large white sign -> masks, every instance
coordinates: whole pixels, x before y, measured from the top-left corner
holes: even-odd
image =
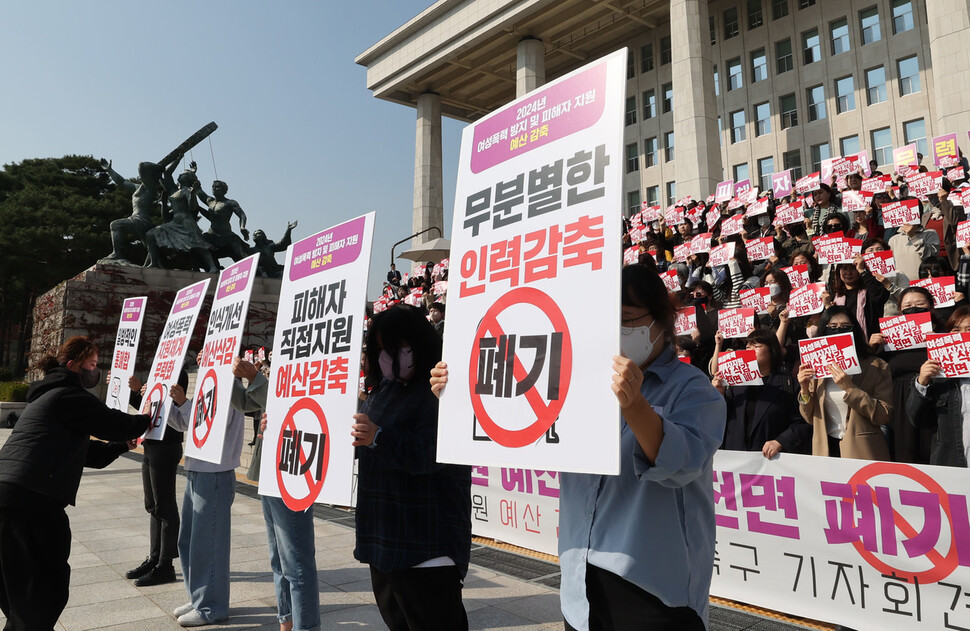
[[[130,390],[127,383],[134,372],[141,331],[147,304],[147,297],[135,297],[124,300],[120,319],[115,341],[115,346],[112,359],[106,403],[109,408],[119,410],[127,413],[129,408]]]
[[[612,357],[619,353],[622,179],[626,49],[586,66],[523,97],[464,130],[460,158],[451,246],[453,259],[444,350],[451,380],[441,399],[437,457],[440,462],[615,474],[619,472],[619,422],[602,422],[619,416],[618,404],[609,386]]]
[[[259,494],[282,498],[291,511],[304,511],[316,501],[350,506],[353,480],[354,451],[350,430],[356,410],[368,272],[375,216],[371,212],[301,240],[288,248],[278,309],[267,408],[267,426],[263,436]]]
[[[176,295],[157,347],[142,403],[142,413],[151,415],[151,423],[143,438],[159,440],[164,437],[171,404],[169,393],[171,386],[177,383],[198,316],[202,308],[210,280],[208,278],[181,289]]]
[[[211,309],[203,347],[197,358],[198,372],[191,419],[185,444],[185,454],[190,457],[214,463],[220,463],[230,411],[230,403],[233,384],[232,363],[238,353],[249,307],[250,298],[256,275],[257,254],[235,263],[220,273]]]

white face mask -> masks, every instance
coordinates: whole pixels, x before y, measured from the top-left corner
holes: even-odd
[[[651,340],[651,336],[653,324],[648,326],[634,327],[629,327],[621,326],[621,333],[620,344],[622,354],[633,361],[640,367],[644,364],[654,351],[655,341]]]
[[[769,295],[772,297],[779,295],[781,291],[780,284],[774,283],[768,285],[769,289]]]

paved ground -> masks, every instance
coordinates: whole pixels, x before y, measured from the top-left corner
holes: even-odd
[[[66,631],[99,630],[180,630],[170,611],[188,600],[182,583],[137,589],[122,574],[142,561],[148,552],[147,516],[143,509],[139,454],[129,454],[103,470],[85,470],[75,507],[69,508],[73,536],[71,594],[57,628]],[[490,548],[476,547],[464,592],[471,628],[522,631],[563,629],[559,620],[558,566]],[[354,536],[350,514],[321,506],[317,513],[316,546],[320,585],[322,630],[385,630],[373,598],[367,568],[353,559]],[[231,617],[228,624],[208,628],[278,630],[275,614],[275,596],[268,559],[265,530],[260,504],[252,489],[240,483],[232,510],[231,587]],[[712,612],[712,630],[792,630],[796,627],[715,606]],[[184,489],[185,477],[178,476],[179,498]],[[0,430],[0,442],[4,441],[11,430]]]

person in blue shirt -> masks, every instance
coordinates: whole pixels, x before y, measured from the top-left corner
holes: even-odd
[[[725,431],[726,403],[699,369],[678,360],[673,349],[676,308],[656,271],[645,265],[628,265],[622,270],[622,355],[614,357],[612,387],[621,407],[621,473],[617,476],[563,473],[561,478],[559,550],[562,573],[561,606],[567,631],[700,630],[707,628],[710,584],[713,570],[715,534],[713,490],[713,458]],[[447,366],[440,362],[432,372],[432,390],[439,395],[447,382]]]

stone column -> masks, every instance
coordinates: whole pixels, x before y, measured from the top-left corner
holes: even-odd
[[[670,23],[672,48],[673,102],[676,189],[678,198],[689,194],[702,199],[714,191],[722,173],[721,152],[718,140],[717,121],[718,114],[715,98],[709,29],[707,0],[670,0]]]
[[[434,226],[442,230],[441,236],[432,231],[419,236],[411,241],[414,246],[440,236],[447,238],[444,232],[443,218],[441,108],[441,100],[439,95],[434,93],[423,93],[417,99],[417,109],[413,210],[412,232],[416,233]]]
[[[516,93],[517,99],[545,83],[544,52],[544,46],[541,40],[531,38],[527,38],[520,41],[517,48]]]
[[[933,128],[937,134],[957,133],[961,144],[966,148],[967,139],[963,134],[970,126],[970,98],[967,94],[966,83],[970,76],[970,55],[967,50],[965,39],[970,26],[970,0],[927,0],[924,5],[927,15],[931,58],[934,71],[934,98],[937,121]]]

